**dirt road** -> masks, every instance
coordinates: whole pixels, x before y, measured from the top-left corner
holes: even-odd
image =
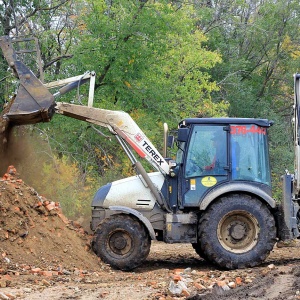
[[[153,242],[150,255],[145,263],[133,272],[125,272],[114,270],[99,261],[95,267],[96,271],[75,269],[64,270],[58,275],[54,273],[50,276],[46,276],[41,273],[32,273],[30,269],[15,268],[19,273],[8,272],[10,279],[6,278],[8,286],[0,289],[0,299],[10,299],[5,297],[13,297],[17,299],[26,299],[30,300],[39,299],[104,299],[108,300],[123,299],[234,299],[300,299],[300,285],[299,281],[300,271],[300,249],[294,248],[275,249],[264,264],[256,268],[230,271],[219,270],[198,257],[190,245],[184,244],[169,245],[159,242]],[[177,295],[169,286],[178,280],[184,283],[186,290]],[[90,253],[91,259],[95,259],[94,254]]]

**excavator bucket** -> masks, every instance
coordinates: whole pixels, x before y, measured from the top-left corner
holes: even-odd
[[[21,125],[32,124],[40,122],[46,122],[50,121],[54,113],[55,102],[54,97],[43,84],[25,64],[18,59],[13,46],[12,40],[7,36],[2,36],[0,39],[0,44],[3,54],[14,74],[19,80],[19,87],[15,98],[12,103],[9,111],[6,115],[10,123],[17,125]]]

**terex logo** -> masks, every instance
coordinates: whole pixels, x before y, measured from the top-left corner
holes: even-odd
[[[137,133],[134,137],[138,142],[141,142],[143,139],[143,137],[141,133]]]
[[[163,162],[163,161],[159,156],[146,141],[144,141],[143,146],[146,151],[151,155],[153,159],[159,163],[161,166]]]

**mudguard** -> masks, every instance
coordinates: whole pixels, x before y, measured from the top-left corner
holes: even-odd
[[[276,203],[274,199],[268,194],[260,188],[255,186],[252,184],[241,182],[232,182],[234,183],[226,184],[222,185],[208,193],[201,203],[200,204],[200,210],[205,210],[209,205],[211,203],[217,198],[227,193],[234,192],[245,192],[250,194],[255,195],[270,205],[271,209],[276,207]]]
[[[120,213],[125,212],[125,213],[134,215],[136,217],[144,224],[148,231],[152,240],[156,240],[156,237],[155,232],[149,220],[141,214],[141,213],[134,209],[122,206],[110,206],[109,209],[113,211],[119,211]]]

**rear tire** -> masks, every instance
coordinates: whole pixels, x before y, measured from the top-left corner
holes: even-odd
[[[135,268],[141,264],[147,257],[150,251],[151,241],[150,237],[143,224],[134,217],[129,215],[121,214],[117,214],[103,220],[97,227],[93,241],[92,247],[96,254],[100,257],[102,261],[109,264],[114,268],[115,268],[127,271]]]
[[[251,267],[255,266],[263,262],[273,248],[276,241],[276,230],[274,218],[266,206],[256,198],[245,194],[233,194],[229,196],[221,198],[210,206],[200,219],[198,231],[201,250],[208,260],[224,268],[231,269]]]

